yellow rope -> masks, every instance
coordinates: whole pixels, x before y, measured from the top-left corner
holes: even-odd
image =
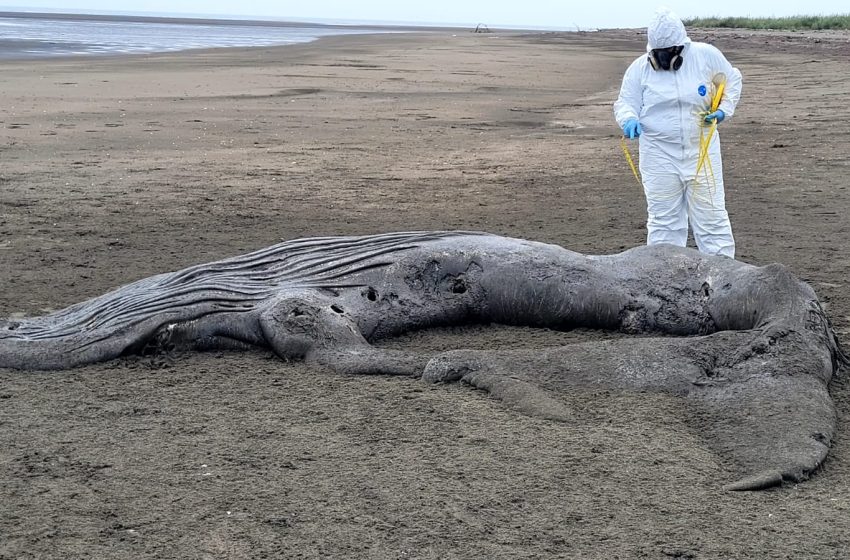
[[[714,119],[706,135],[703,129],[700,133],[700,146],[697,166],[695,176],[698,177],[704,165],[706,170],[706,179],[710,181],[709,185],[715,185],[715,180],[709,156],[708,156],[710,144],[713,136],[717,128],[717,119]],[[725,88],[725,75],[716,84],[716,90],[712,98],[708,114],[712,113],[717,111],[721,102]],[[704,120],[704,114],[700,114],[699,118]]]
[[[642,182],[640,178],[639,173],[632,157],[628,148],[626,141],[625,136],[622,136],[620,140],[622,150],[627,161],[639,186],[643,188]]]
[[[699,175],[708,158],[708,153],[710,144],[712,137],[716,130],[717,126],[716,118],[712,123],[706,136],[704,129],[700,131],[700,145],[698,163],[695,175]],[[707,167],[710,168],[710,162]]]
[[[712,101],[711,108],[711,112],[714,112],[718,110],[720,102],[721,102],[725,87],[725,81],[721,81],[717,86],[717,90],[714,95]]]

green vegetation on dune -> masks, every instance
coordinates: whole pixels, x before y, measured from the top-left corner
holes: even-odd
[[[685,25],[691,27],[711,27],[759,29],[796,30],[825,30],[850,29],[850,13],[845,15],[777,17],[767,18],[725,17],[693,18],[684,20]]]

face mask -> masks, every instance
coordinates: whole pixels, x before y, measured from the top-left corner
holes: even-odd
[[[648,59],[650,64],[654,70],[678,70],[681,66],[683,62],[682,53],[684,46],[675,46],[662,49],[652,49],[648,55]]]

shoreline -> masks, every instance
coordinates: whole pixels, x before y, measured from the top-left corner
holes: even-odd
[[[122,24],[146,24],[185,26],[195,25],[215,30],[211,36],[208,30],[203,36],[209,46],[181,45],[184,37],[177,38],[166,35],[141,36],[136,40],[117,35],[121,39],[98,35],[92,29],[78,37],[63,34],[59,28],[55,34],[68,39],[56,40],[39,28],[31,35],[17,38],[9,34],[0,40],[0,61],[66,59],[100,57],[116,57],[235,48],[259,48],[294,45],[312,42],[325,37],[334,36],[419,33],[461,33],[463,28],[405,25],[357,24],[336,24],[328,23],[247,19],[243,20],[146,16],[28,12],[0,12],[0,18],[50,22],[60,22],[66,25],[70,22]],[[244,30],[251,29],[264,30],[259,37],[226,32],[227,28]],[[276,36],[272,30],[283,30],[283,36]],[[254,42],[255,44],[230,44],[234,42]]]
[[[288,54],[303,48],[304,53],[310,52],[310,47],[325,48],[324,44],[334,48],[343,47],[347,43],[354,45],[366,45],[379,44],[382,38],[404,35],[410,38],[439,35],[440,31],[432,31],[421,32],[412,31],[403,33],[388,33],[384,32],[372,33],[336,34],[320,36],[310,40],[285,44],[246,46],[231,46],[192,48],[167,51],[63,55],[59,56],[5,56],[0,53],[0,66],[26,63],[43,64],[48,65],[52,63],[79,63],[101,61],[139,60],[176,57],[186,57],[190,59],[195,57],[218,56],[226,58],[240,58],[246,55],[268,52],[280,52],[280,56],[290,58]],[[4,41],[0,38],[0,50]]]
[[[347,29],[417,31],[451,31],[475,29],[476,25],[454,25],[442,24],[426,25],[401,22],[397,23],[375,22],[328,23],[319,21],[307,20],[262,19],[250,18],[243,19],[200,17],[129,15],[77,13],[29,12],[0,11],[0,18],[37,19],[47,19],[77,21],[139,22],[154,23],[198,25],[246,26],[291,28],[298,27],[336,29]],[[549,31],[547,29],[495,27],[487,26],[491,31]]]
[[[107,52],[64,54],[20,53],[22,48],[41,46],[46,44],[92,46],[84,43],[55,43],[51,41],[32,39],[0,39],[0,63],[87,60],[105,58],[147,57],[182,53],[191,54],[202,54],[206,52],[248,49],[290,48],[336,38],[351,40],[356,37],[374,38],[389,35],[476,35],[487,38],[508,37],[529,37],[532,41],[576,43],[626,44],[636,40],[645,41],[645,28],[605,28],[590,30],[558,30],[507,28],[492,28],[486,33],[475,33],[471,28],[392,25],[339,25],[305,22],[254,20],[229,20],[136,16],[115,16],[109,15],[0,12],[0,17],[43,17],[47,19],[65,18],[69,20],[130,22],[143,21],[158,23],[212,25],[251,25],[286,28],[357,30],[353,33],[336,33],[317,36],[307,40],[269,45],[194,47],[131,52]],[[782,51],[803,53],[811,50],[811,40],[817,44],[820,51],[829,56],[850,56],[850,30],[759,30],[728,28],[688,28],[690,39],[712,43],[731,43],[731,49],[763,48],[766,43]],[[14,47],[10,53],[3,45]]]

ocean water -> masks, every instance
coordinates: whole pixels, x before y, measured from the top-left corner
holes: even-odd
[[[308,42],[329,35],[388,32],[387,28],[328,26],[304,23],[286,24],[282,23],[262,24],[247,22],[215,22],[210,20],[191,22],[125,20],[120,18],[92,19],[83,16],[78,19],[52,18],[48,16],[16,17],[0,17],[0,58],[38,58],[92,55],[112,55],[163,52],[205,48],[271,46]]]

